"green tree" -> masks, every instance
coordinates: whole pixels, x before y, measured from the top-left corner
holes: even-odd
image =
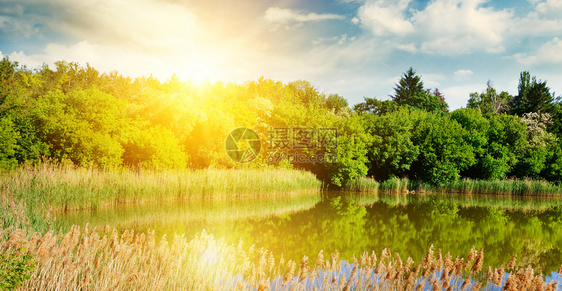
[[[509,107],[509,103],[512,97],[507,92],[503,91],[499,94],[498,94],[491,81],[488,79],[486,90],[480,94],[476,92],[470,94],[470,97],[467,104],[467,108],[476,109],[484,114],[495,113],[500,113],[508,111]]]
[[[361,118],[356,115],[340,120],[336,125],[339,127],[337,148],[335,153],[337,158],[335,163],[325,163],[321,165],[325,168],[329,177],[330,184],[340,187],[344,186],[348,182],[366,175],[368,171],[367,165],[368,161],[367,157],[368,147],[371,142],[371,136],[365,132]]]
[[[387,115],[377,116],[369,115],[363,116],[366,130],[374,137],[368,153],[369,163],[369,175],[374,177],[379,180],[385,180],[391,177],[399,177],[407,174],[413,161],[415,161],[420,151],[419,147],[412,142],[412,134],[415,123],[411,116],[411,112],[408,109],[402,108]]]
[[[403,105],[430,112],[441,112],[445,113],[448,112],[448,105],[444,101],[444,99],[440,92],[436,89],[436,93],[439,95],[434,95],[428,91],[415,93],[406,100],[402,101],[402,105]]]
[[[329,110],[333,110],[335,113],[339,113],[348,109],[348,103],[346,99],[341,96],[337,94],[330,94],[326,100],[326,106]]]
[[[436,88],[433,93],[429,90],[425,90],[423,87],[423,83],[420,76],[417,76],[414,70],[411,67],[402,77],[394,89],[396,93],[390,97],[399,105],[404,105],[427,111],[446,112],[448,111],[448,107],[441,92]]]
[[[527,142],[521,159],[514,170],[515,174],[520,177],[526,177],[539,178],[541,173],[546,166],[547,159],[549,158],[549,151],[550,145],[556,142],[555,136],[547,131],[547,127],[552,123],[549,113],[525,113],[520,119],[525,124],[527,131]]]
[[[16,153],[19,148],[17,144],[17,140],[19,139],[19,134],[16,130],[12,121],[8,118],[2,118],[0,121],[0,169],[12,168],[17,166]]]
[[[185,168],[187,164],[187,156],[181,147],[180,143],[169,129],[158,125],[138,130],[136,130],[130,133],[126,141],[123,145],[124,149],[123,158],[123,163],[128,166],[136,168],[153,169],[178,169]]]
[[[540,174],[541,177],[547,180],[559,184],[557,185],[562,185],[562,145],[560,141],[556,143],[552,143],[547,146],[547,155],[545,165]]]
[[[515,116],[504,113],[500,114],[493,114],[489,116],[490,127],[487,133],[488,139],[488,146],[486,150],[486,154],[482,162],[482,168],[484,171],[484,178],[491,179],[503,179],[511,172],[515,166],[521,159],[524,153],[527,142],[527,130],[525,125],[520,119]]]
[[[490,125],[488,120],[484,117],[483,117],[481,112],[475,109],[457,109],[450,114],[450,119],[455,121],[462,126],[464,143],[471,145],[473,151],[477,162],[461,172],[462,176],[471,178],[484,179],[490,178],[489,173],[493,169],[486,168],[492,166],[484,161],[488,159],[487,155],[488,139],[487,133]]]
[[[441,185],[447,182],[459,180],[461,172],[473,165],[476,161],[474,151],[471,144],[465,143],[462,126],[458,122],[440,114],[418,111],[414,117],[416,121],[414,128],[412,139],[414,145],[418,146],[420,150],[418,157],[412,164],[411,169],[414,177],[427,182],[437,185]]]
[[[384,114],[396,111],[401,106],[397,102],[390,100],[384,100],[382,101],[375,98],[369,98],[365,97],[364,102],[357,104],[353,107],[353,110],[358,113],[371,113],[377,115],[384,115]]]
[[[411,66],[406,73],[405,72],[399,82],[394,89],[395,90],[395,94],[391,96],[394,101],[401,105],[405,103],[409,99],[417,94],[425,92],[424,88],[423,83],[420,76],[417,76],[415,71]]]
[[[554,95],[550,93],[550,88],[547,87],[547,81],[537,81],[534,75],[531,79],[529,71],[525,71],[520,74],[520,78],[518,88],[518,94],[512,100],[510,106],[510,112],[519,116],[522,116],[526,113],[533,112],[552,113],[555,106],[555,99]]]
[[[124,117],[125,102],[96,89],[89,89],[70,92],[66,94],[59,90],[47,93],[38,100],[33,112],[33,116],[37,123],[38,135],[41,140],[48,145],[50,156],[56,160],[69,160],[80,166],[96,165],[101,166],[114,166],[122,164],[121,157],[123,150],[120,144],[120,133],[126,127],[127,121]]]

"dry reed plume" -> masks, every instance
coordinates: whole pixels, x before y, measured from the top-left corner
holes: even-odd
[[[183,236],[174,236],[170,242],[164,237],[157,243],[152,233],[136,234],[132,231],[124,231],[120,236],[115,229],[91,230],[75,226],[66,234],[47,233],[43,235],[36,233],[28,237],[24,230],[8,228],[0,231],[0,251],[5,252],[24,249],[36,258],[37,266],[30,279],[24,282],[22,289],[27,290],[197,290],[205,289],[218,290],[264,290],[268,289],[285,290],[478,290],[556,290],[558,283],[554,281],[546,282],[542,274],[535,274],[531,266],[523,269],[514,269],[515,257],[498,269],[483,268],[484,252],[473,248],[466,258],[454,258],[448,253],[444,255],[432,246],[418,265],[409,257],[404,263],[398,254],[393,255],[389,249],[384,249],[378,258],[374,251],[348,261],[340,260],[338,251],[325,258],[322,251],[313,262],[305,256],[300,262],[276,260],[272,253],[264,249],[256,250],[254,246],[244,249],[241,242],[238,246],[228,245],[204,232],[189,241]]]

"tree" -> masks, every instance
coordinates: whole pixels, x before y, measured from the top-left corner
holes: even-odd
[[[403,105],[422,110],[430,112],[435,112],[448,113],[448,105],[443,101],[443,97],[440,92],[436,89],[439,96],[434,95],[428,90],[424,92],[415,93],[414,95],[403,101]]]
[[[419,147],[412,142],[412,132],[414,128],[414,123],[409,110],[403,108],[394,112],[381,116],[367,115],[363,117],[366,130],[374,137],[368,153],[369,163],[369,175],[374,177],[379,180],[385,180],[391,177],[399,177],[407,174],[413,161],[416,159],[419,153]]]
[[[488,139],[488,144],[484,158],[482,162],[482,167],[484,174],[483,178],[490,179],[504,179],[508,174],[513,173],[514,168],[522,158],[527,144],[527,130],[525,125],[520,119],[515,116],[504,113],[501,114],[493,114],[489,116],[490,125],[487,133]]]
[[[183,152],[179,142],[170,130],[159,125],[136,130],[130,134],[127,140],[123,145],[124,149],[123,158],[123,162],[125,165],[137,168],[154,169],[181,169],[186,167],[187,161],[187,155]]]
[[[480,179],[485,179],[489,178],[488,172],[490,169],[486,167],[491,165],[486,164],[487,156],[488,137],[487,134],[490,125],[488,120],[484,117],[481,112],[475,109],[457,109],[450,114],[450,119],[455,121],[461,125],[463,130],[463,136],[464,142],[470,145],[475,156],[476,162],[461,173],[463,177],[466,177]]]
[[[341,96],[337,94],[330,94],[326,100],[326,107],[330,110],[334,110],[335,113],[339,113],[343,111],[348,109],[348,103],[346,99]]]
[[[17,165],[17,161],[15,157],[16,152],[19,148],[17,142],[19,135],[17,131],[15,130],[13,122],[8,118],[2,118],[0,121],[0,169],[3,169],[15,167]]]
[[[471,145],[465,142],[461,125],[454,120],[440,114],[427,112],[417,111],[413,117],[416,120],[412,137],[413,144],[419,147],[420,152],[416,160],[412,163],[411,172],[415,178],[437,185],[442,185],[447,182],[455,181],[460,178],[460,173],[465,170],[476,162],[474,151]]]
[[[555,99],[554,94],[551,94],[546,81],[537,81],[534,75],[531,79],[529,71],[525,71],[520,74],[520,78],[518,88],[518,95],[513,98],[510,105],[510,112],[519,116],[522,116],[526,113],[532,112],[553,113],[555,106]]]
[[[448,106],[445,101],[443,94],[436,88],[432,94],[430,90],[424,90],[422,81],[420,77],[416,75],[414,70],[411,67],[402,77],[394,89],[395,91],[395,95],[391,96],[398,105],[404,105],[427,111],[435,111],[448,112]]]
[[[515,168],[514,173],[520,177],[526,177],[539,178],[541,173],[546,166],[546,162],[549,157],[548,151],[552,144],[555,144],[556,140],[555,136],[547,131],[547,127],[552,123],[548,113],[526,113],[519,119],[526,125],[527,133],[527,142],[523,152],[523,156]]]
[[[37,126],[38,137],[49,146],[50,157],[60,161],[69,160],[80,166],[96,165],[101,166],[116,166],[122,163],[121,157],[123,149],[120,143],[121,132],[127,127],[127,121],[124,117],[125,102],[96,89],[76,90],[65,94],[59,90],[47,93],[38,100],[32,114]]]
[[[505,112],[509,109],[508,105],[512,97],[507,92],[503,91],[498,95],[496,90],[493,86],[492,82],[488,79],[486,90],[480,94],[476,92],[470,94],[470,97],[467,104],[467,108],[476,109],[484,114]]]
[[[425,92],[423,84],[420,77],[416,75],[415,71],[411,66],[406,73],[405,72],[399,82],[394,89],[395,90],[395,94],[391,96],[394,101],[401,105],[403,104],[410,98],[417,94]]]
[[[354,106],[353,110],[358,113],[371,113],[377,115],[382,115],[398,110],[400,106],[399,106],[397,102],[390,100],[386,100],[382,101],[375,98],[369,98],[365,97],[364,99],[365,101]]]

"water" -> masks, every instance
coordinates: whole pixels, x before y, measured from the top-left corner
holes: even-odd
[[[101,227],[108,224],[122,230],[131,228],[138,232],[154,229],[158,238],[165,233],[169,238],[175,233],[184,234],[189,238],[203,230],[236,245],[241,239],[247,247],[253,243],[258,249],[262,247],[271,251],[278,257],[282,254],[286,260],[290,259],[299,260],[305,255],[314,260],[322,249],[325,256],[337,250],[343,259],[358,257],[365,251],[379,253],[387,246],[394,253],[399,253],[404,261],[409,255],[418,263],[432,244],[446,254],[465,257],[473,246],[484,249],[484,266],[498,267],[509,260],[513,255],[517,255],[517,265],[521,267],[532,265],[537,273],[548,273],[558,270],[562,261],[562,200],[550,199],[494,196],[408,195],[379,194],[359,195],[351,193],[319,193],[300,196],[246,198],[241,200],[167,202],[158,204],[122,205],[93,212],[77,212],[61,214],[57,217],[58,224],[67,226],[73,224]]]

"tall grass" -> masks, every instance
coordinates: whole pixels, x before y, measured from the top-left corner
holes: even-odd
[[[523,179],[493,180],[478,180],[462,179],[462,180],[451,182],[441,186],[433,187],[426,185],[423,187],[434,192],[445,193],[481,194],[519,195],[558,195],[562,194],[562,188],[543,180]]]
[[[397,193],[413,192],[422,193],[426,192],[441,193],[480,194],[507,195],[535,195],[539,196],[556,195],[562,194],[562,187],[556,185],[543,180],[523,179],[489,180],[477,180],[465,179],[449,182],[442,185],[433,185],[414,180],[410,180],[407,178],[394,178],[378,183],[374,179],[363,177],[350,184],[350,187],[345,187],[346,190],[362,192],[379,190],[384,192]],[[362,186],[354,186],[359,183]]]
[[[210,169],[198,171],[133,171],[126,169],[114,169],[108,170],[89,168],[77,168],[69,165],[59,166],[45,163],[35,166],[23,166],[14,170],[0,173],[0,227],[14,226],[27,229],[46,230],[53,212],[64,210],[83,209],[98,209],[102,206],[127,202],[150,202],[180,199],[223,198],[266,195],[307,191],[318,191],[322,183],[310,172],[282,169],[246,169],[226,170]]]
[[[367,177],[359,177],[359,178],[349,181],[344,185],[343,189],[348,191],[363,192],[377,192],[379,189],[380,184],[375,180]]]
[[[44,235],[34,234],[29,239],[23,229],[0,229],[0,251],[32,255],[36,260],[37,266],[30,274],[30,279],[22,283],[22,290],[214,290],[304,290],[457,290],[518,290],[525,287],[529,290],[554,290],[560,285],[553,279],[562,279],[559,274],[554,273],[547,277],[534,273],[533,268],[515,269],[515,258],[495,269],[484,267],[484,252],[473,248],[466,258],[456,258],[430,247],[425,257],[418,264],[408,257],[405,262],[398,254],[393,255],[389,249],[384,249],[378,258],[376,252],[366,253],[347,262],[340,260],[337,251],[324,259],[323,251],[312,261],[305,257],[299,262],[277,258],[266,249],[245,248],[241,242],[236,246],[227,244],[204,232],[188,242],[183,236],[174,236],[170,242],[165,236],[157,243],[152,233],[135,234],[131,231],[126,231],[119,235],[115,229],[105,228],[102,232],[91,231],[87,228],[73,227],[70,232],[58,234],[49,232]]]

